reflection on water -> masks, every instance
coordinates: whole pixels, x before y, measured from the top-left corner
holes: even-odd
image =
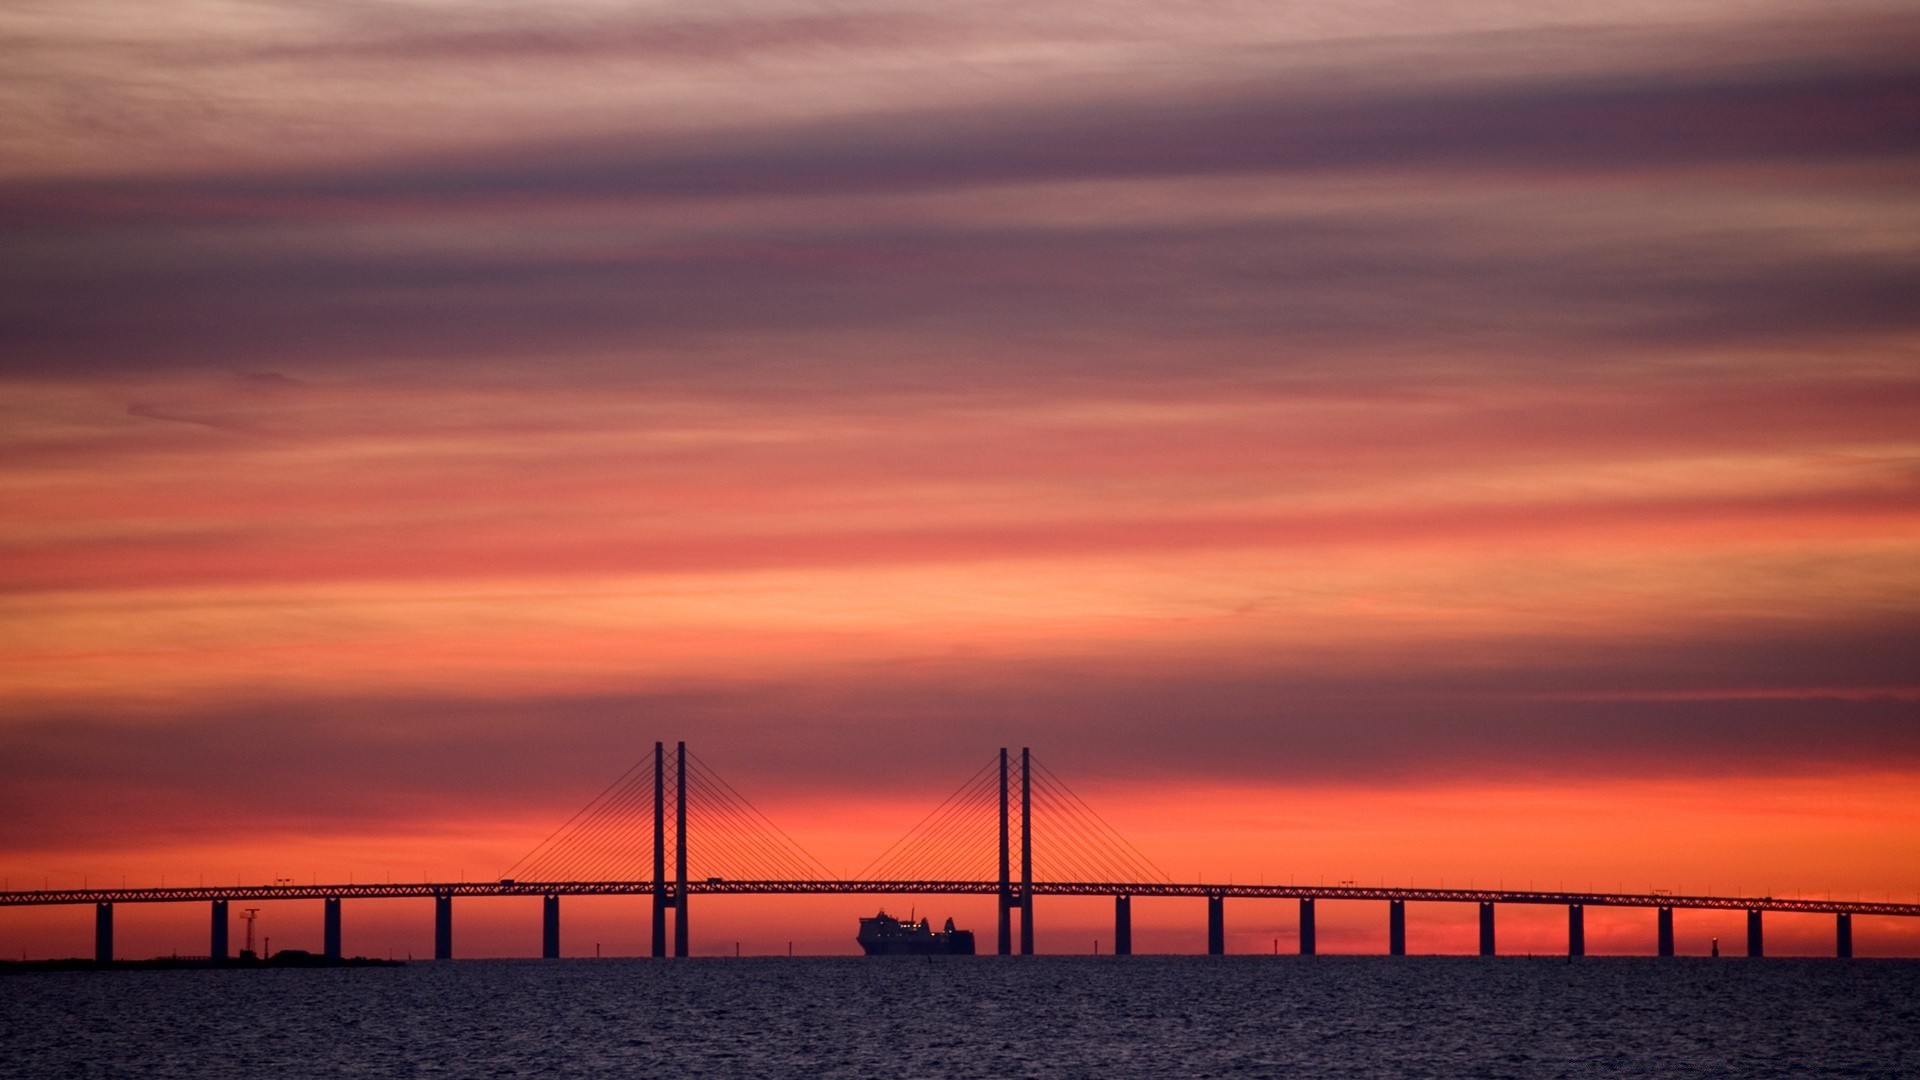
[[[1317,1075],[1920,1075],[1920,963],[1892,960],[1519,959],[1342,957],[904,958],[461,961],[382,969],[54,973],[0,977],[0,1076],[471,1076],[700,1075],[1141,1076],[1269,1075],[1298,1070]]]

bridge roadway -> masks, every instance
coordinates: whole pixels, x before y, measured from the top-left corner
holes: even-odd
[[[1584,913],[1587,906],[1654,908],[1657,912],[1657,956],[1675,956],[1674,909],[1743,909],[1747,916],[1747,956],[1764,956],[1763,912],[1831,913],[1835,918],[1835,956],[1852,957],[1852,918],[1856,915],[1920,916],[1920,904],[1821,899],[1487,889],[1146,882],[1083,882],[932,880],[754,880],[714,878],[679,880],[590,881],[533,881],[295,884],[0,891],[0,906],[94,904],[96,919],[95,958],[103,964],[114,960],[114,909],[118,903],[209,902],[211,910],[209,957],[228,959],[230,902],[315,899],[323,901],[323,954],[334,959],[342,956],[342,908],[345,899],[431,897],[435,905],[435,959],[453,957],[453,900],[457,897],[540,896],[543,903],[542,957],[560,956],[560,897],[568,895],[649,895],[653,902],[653,956],[666,956],[665,913],[675,911],[673,956],[688,956],[687,908],[692,895],[994,895],[999,899],[998,953],[1013,952],[1009,919],[1020,913],[1019,953],[1032,953],[1032,899],[1036,896],[1113,896],[1115,905],[1114,953],[1131,954],[1131,904],[1134,897],[1205,897],[1208,909],[1208,954],[1225,953],[1225,899],[1293,899],[1299,902],[1299,950],[1304,956],[1316,952],[1316,903],[1323,900],[1388,902],[1390,955],[1405,955],[1407,902],[1476,903],[1479,909],[1480,955],[1495,955],[1495,911],[1498,904],[1559,905],[1568,909],[1568,956],[1585,955]]]
[[[1034,882],[1030,886],[1034,896],[1107,896],[1435,902],[1733,910],[1920,917],[1920,903],[1795,898],[1688,895],[1660,892],[1636,893],[1449,888],[1140,882]],[[86,888],[0,892],[0,906],[328,899],[600,895],[652,895],[652,880],[536,882],[529,881],[234,885],[144,888]],[[1001,887],[996,881],[912,880],[762,880],[709,879],[686,881],[688,895],[995,895]]]

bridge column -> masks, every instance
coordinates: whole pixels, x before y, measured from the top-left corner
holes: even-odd
[[[1402,956],[1406,955],[1405,930],[1405,902],[1400,900],[1389,900],[1389,955]]]
[[[209,956],[215,961],[224,961],[229,959],[229,900],[217,899],[211,902],[211,923]]]
[[[1851,913],[1845,912],[1839,912],[1836,916],[1836,957],[1841,958],[1849,958],[1853,956],[1851,921]]]
[[[1020,894],[1021,912],[1020,955],[1031,955],[1034,951],[1033,921],[1032,862],[1032,830],[1030,767],[1030,750],[1023,747],[1021,758],[1021,889]]]
[[[1662,957],[1671,957],[1675,955],[1674,920],[1673,907],[1661,905],[1658,909],[1657,919],[1658,935],[1658,955]]]
[[[1003,747],[1000,751],[998,895],[997,916],[997,955],[1006,956],[1012,953],[1011,917],[1012,901],[1010,870],[1009,787],[1009,762],[1007,749]]]
[[[1584,957],[1584,904],[1571,904],[1568,908],[1568,952],[1570,957]]]
[[[685,958],[688,954],[687,835],[686,828],[686,752],[684,742],[678,742],[676,754],[676,870],[674,952],[675,958]]]
[[[1747,956],[1756,958],[1764,956],[1762,919],[1762,911],[1758,909],[1750,909],[1747,913]]]
[[[95,950],[97,963],[106,964],[114,960],[113,931],[113,905],[110,901],[96,904]]]
[[[558,895],[548,894],[543,899],[542,957],[546,959],[557,959],[560,955],[560,911]]]
[[[1494,903],[1482,901],[1479,905],[1479,956],[1496,956],[1495,939],[1495,924]]]
[[[452,934],[452,896],[448,893],[436,893],[435,898],[435,960],[449,960],[453,957]]]
[[[1208,895],[1208,955],[1224,955],[1224,897],[1217,893]]]
[[[1118,956],[1131,955],[1131,932],[1130,895],[1116,895],[1115,900],[1115,917],[1114,954]]]
[[[652,884],[651,957],[664,958],[667,954],[666,915],[668,903],[665,862],[664,743],[657,741],[655,751],[654,843],[653,847]]]
[[[340,897],[328,897],[323,900],[323,953],[326,958],[338,960],[342,957],[341,929],[342,901]]]
[[[1315,955],[1316,949],[1315,903],[1312,897],[1300,899],[1299,906],[1299,955]]]

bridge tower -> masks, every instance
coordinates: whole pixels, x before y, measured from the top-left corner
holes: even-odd
[[[1031,955],[1034,950],[1033,928],[1031,770],[1029,748],[1023,748],[1021,754],[1021,925],[1020,955]]]
[[[665,869],[664,743],[657,741],[655,746],[654,775],[654,829],[653,833],[652,894],[651,955],[655,958],[665,957],[667,948],[666,917],[668,903]]]
[[[1008,751],[1003,746],[999,753],[999,825],[997,915],[997,955],[1009,955],[1012,950],[1010,915],[1012,904],[1010,873]]]
[[[652,940],[652,956],[659,958],[667,956],[666,921],[668,908],[674,909],[673,957],[688,956],[686,764],[686,744],[682,741],[677,743],[675,755],[675,874],[671,887],[666,879],[665,762],[664,742],[656,742],[655,754]]]
[[[1021,752],[1020,879],[1017,893],[1011,880],[1010,854],[1009,751],[1004,747],[1000,749],[998,901],[997,922],[997,955],[1008,955],[1012,953],[1011,911],[1017,907],[1020,912],[1019,953],[1031,956],[1034,946],[1032,916],[1033,888],[1031,784],[1031,749],[1023,748]]]
[[[682,959],[688,955],[687,831],[686,808],[686,744],[682,741],[677,743],[676,758],[676,816],[675,917],[674,956]]]

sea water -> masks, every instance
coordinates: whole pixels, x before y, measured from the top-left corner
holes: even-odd
[[[1075,1077],[1340,1076],[1920,1076],[1920,961],[1778,959],[1246,957],[815,958],[422,962],[395,968],[71,972],[0,975],[0,1075],[30,1077],[1046,1076]]]

